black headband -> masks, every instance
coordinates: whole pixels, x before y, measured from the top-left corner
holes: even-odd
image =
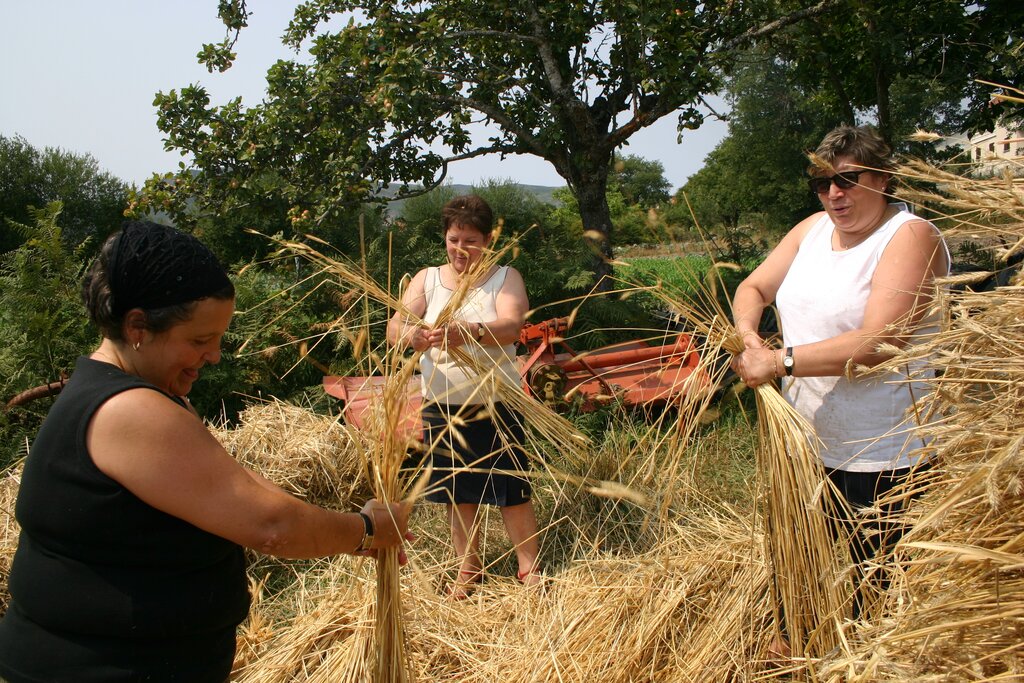
[[[210,250],[193,236],[169,227],[148,222],[134,221],[125,225],[112,248],[108,272],[113,300],[113,314],[120,316],[134,308],[149,310],[200,300],[228,288],[231,284],[224,269]]]

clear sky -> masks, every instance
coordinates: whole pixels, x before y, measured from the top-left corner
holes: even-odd
[[[224,28],[217,18],[217,0],[0,0],[0,135],[19,135],[38,148],[49,146],[94,156],[103,169],[130,183],[140,184],[152,173],[175,169],[181,156],[164,150],[152,103],[155,93],[196,83],[205,84],[215,105],[240,95],[246,105],[258,104],[264,95],[266,69],[276,60],[296,57],[280,40],[296,2],[279,0],[248,0],[253,14],[236,47],[238,61],[224,74],[209,74],[195,57],[204,42],[217,42],[224,37]],[[710,120],[698,131],[688,131],[681,144],[676,143],[675,117],[668,117],[634,136],[623,152],[660,161],[673,188],[679,188],[726,133],[726,124]],[[545,161],[522,155],[501,160],[494,156],[460,162],[451,167],[448,178],[455,183],[472,184],[491,179],[510,179],[527,184],[563,186],[564,182]]]

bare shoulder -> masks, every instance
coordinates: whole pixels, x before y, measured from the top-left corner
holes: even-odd
[[[99,420],[123,427],[128,423],[144,418],[148,427],[166,423],[176,427],[187,424],[206,429],[200,420],[189,410],[164,393],[151,388],[139,387],[120,392],[103,403],[94,415],[94,421]]]
[[[86,437],[89,454],[97,468],[151,506],[212,532],[223,535],[216,525],[211,526],[210,511],[221,501],[240,491],[252,492],[251,477],[223,447],[200,419],[165,395],[151,389],[132,389],[115,396],[101,406],[90,425]]]
[[[97,467],[112,477],[125,463],[121,462],[129,453],[136,459],[140,452],[151,453],[173,444],[178,450],[185,451],[184,446],[212,445],[216,441],[196,414],[188,410],[163,393],[147,388],[136,388],[119,393],[108,400],[96,411],[90,424],[87,436],[90,454]]]
[[[894,236],[924,243],[936,244],[942,241],[941,234],[936,226],[929,221],[916,217],[900,224]]]
[[[936,226],[926,220],[916,217],[901,224],[894,234],[885,251],[898,256],[905,256],[916,253],[930,260],[946,261],[946,251],[943,238]]]
[[[930,222],[915,217],[901,224],[896,230],[881,255],[873,280],[877,282],[892,282],[896,288],[911,289],[924,278],[946,275],[949,270],[949,255],[942,236],[938,229]]]
[[[499,293],[503,295],[509,295],[524,299],[526,298],[526,290],[525,283],[521,274],[515,268],[508,266],[505,276],[500,288]]]
[[[499,315],[507,314],[521,321],[524,317],[529,305],[528,297],[524,281],[520,273],[514,268],[509,266],[497,295],[496,304],[499,310]]]
[[[505,283],[520,284],[520,285],[524,282],[521,273],[515,268],[511,266],[506,266],[507,269],[505,279]]]
[[[413,276],[405,290],[402,297],[403,302],[408,306],[413,302],[422,301],[425,295],[425,285],[428,268],[424,268],[419,271]]]
[[[407,288],[407,292],[417,288],[421,293],[424,288],[427,274],[430,268],[425,268],[418,271],[411,279]]]

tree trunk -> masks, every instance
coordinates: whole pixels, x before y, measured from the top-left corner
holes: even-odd
[[[876,67],[875,76],[876,97],[878,117],[878,130],[883,139],[892,147],[893,142],[890,100],[890,80],[885,66],[880,64]]]
[[[607,173],[603,174],[596,173],[584,178],[580,178],[573,187],[578,203],[585,237],[592,250],[592,266],[596,291],[608,291],[612,289],[611,277],[613,270],[611,263],[613,257],[612,242],[612,226],[609,207],[606,194],[607,186]]]

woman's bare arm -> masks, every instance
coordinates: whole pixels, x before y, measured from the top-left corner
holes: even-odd
[[[793,349],[795,376],[837,376],[845,373],[850,364],[871,367],[888,358],[879,348],[884,344],[901,347],[925,312],[933,297],[935,277],[947,273],[948,260],[939,232],[927,221],[913,220],[902,225],[885,249],[875,270],[862,324],[859,328],[818,342],[798,346]],[[748,342],[748,350],[734,360],[733,367],[749,386],[755,386],[781,374],[782,350],[751,347]]]
[[[425,281],[427,269],[423,269],[414,276],[402,296],[402,309],[397,310],[389,320],[387,328],[387,338],[390,345],[409,346],[418,351],[422,351],[429,347],[429,343],[426,333],[426,328],[417,322],[426,314]]]
[[[199,420],[157,391],[139,388],[120,393],[103,404],[94,416],[87,433],[87,447],[96,466],[147,504],[213,534],[264,553],[289,558],[307,558],[355,552],[364,535],[364,523],[359,514],[330,511],[299,500],[235,461]],[[375,504],[363,509],[374,519],[376,548],[399,545],[406,532],[408,509],[404,506]]]

